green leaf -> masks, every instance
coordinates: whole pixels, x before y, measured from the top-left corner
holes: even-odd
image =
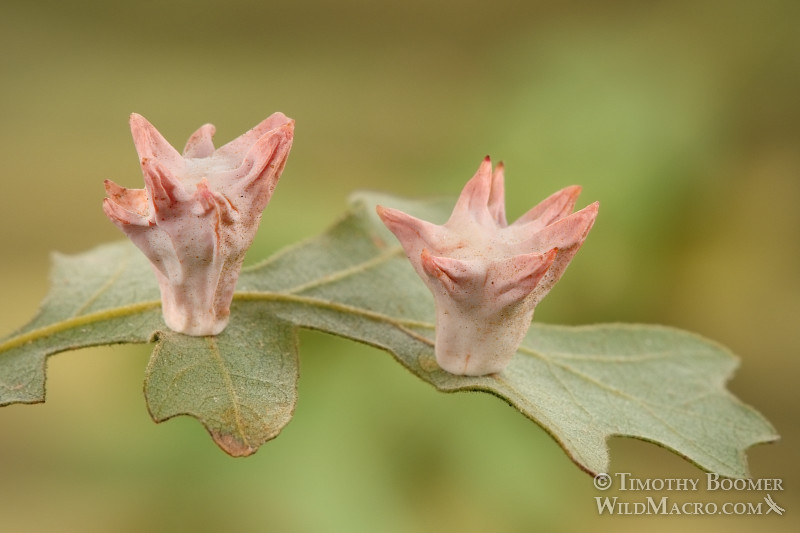
[[[36,403],[44,401],[45,389],[45,360],[47,356],[67,350],[107,344],[133,342],[149,342],[161,324],[159,293],[155,278],[143,256],[131,245],[126,242],[101,246],[87,253],[69,257],[58,254],[53,255],[54,266],[50,291],[37,317],[19,331],[0,342],[0,405],[15,403]]]
[[[0,404],[44,400],[44,365],[47,355],[78,347],[119,342],[157,342],[146,375],[145,391],[150,412],[157,422],[183,413],[199,418],[222,448],[233,455],[247,455],[275,436],[290,418],[296,401],[297,369],[295,331],[298,327],[318,329],[385,349],[414,374],[443,391],[477,390],[499,396],[549,432],[579,467],[593,474],[609,470],[606,440],[613,435],[637,437],[667,447],[705,469],[733,477],[747,476],[745,451],[750,445],[778,438],[769,423],[754,410],[739,401],[724,388],[738,362],[725,348],[693,334],[659,326],[619,325],[568,327],[534,324],[510,366],[500,375],[477,377],[454,376],[438,368],[433,353],[434,313],[432,296],[417,277],[394,238],[373,213],[377,202],[438,223],[448,218],[451,202],[409,202],[386,196],[360,194],[353,198],[351,212],[324,234],[279,253],[242,273],[234,300],[230,325],[219,337],[188,337],[167,330],[161,321],[157,287],[145,259],[128,243],[107,245],[73,258],[57,257],[52,291],[40,315],[29,325],[0,344]]]
[[[291,418],[296,402],[298,369],[295,328],[285,322],[274,320],[261,320],[254,306],[241,312],[239,319],[217,337],[192,337],[172,332],[162,333],[146,371],[145,392],[151,415],[158,423],[183,413],[201,419],[219,446],[232,456],[245,456],[254,453],[261,444],[275,437]]]

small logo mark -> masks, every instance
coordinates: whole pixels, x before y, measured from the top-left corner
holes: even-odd
[[[604,491],[608,489],[612,486],[612,480],[610,475],[606,473],[600,473],[595,476],[593,481],[595,488],[599,490]]]
[[[771,495],[768,495],[764,497],[765,502],[768,504],[769,508],[765,514],[768,514],[774,511],[777,515],[784,515],[785,509],[781,507],[772,499]]]

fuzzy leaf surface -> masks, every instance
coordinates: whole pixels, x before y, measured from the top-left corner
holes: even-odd
[[[433,351],[434,325],[433,298],[414,272],[395,239],[374,214],[377,202],[437,223],[446,220],[453,202],[414,202],[373,194],[354,195],[349,214],[324,234],[283,251],[242,272],[232,308],[230,326],[217,337],[189,337],[169,331],[161,319],[157,285],[145,259],[127,242],[103,246],[79,256],[56,258],[52,291],[36,320],[0,343],[0,404],[43,401],[46,356],[79,347],[126,342],[157,342],[146,375],[145,392],[150,412],[157,422],[183,413],[199,418],[221,448],[233,455],[248,455],[279,432],[291,417],[296,400],[297,361],[296,328],[313,328],[385,349],[414,374],[442,391],[482,390],[500,397],[545,429],[579,467],[592,474],[609,470],[608,437],[619,435],[647,440],[672,450],[706,470],[733,477],[747,476],[745,449],[778,438],[765,418],[724,389],[738,362],[726,348],[688,332],[660,326],[614,324],[574,327],[534,324],[510,366],[500,374],[480,377],[454,376],[437,367]]]

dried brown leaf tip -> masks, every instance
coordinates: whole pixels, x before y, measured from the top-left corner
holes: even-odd
[[[283,169],[292,145],[294,122],[281,113],[275,113],[244,134],[216,150],[211,139],[216,131],[212,124],[203,125],[189,139],[181,156],[144,117],[134,113],[130,119],[133,140],[139,155],[145,182],[145,189],[126,189],[106,179],[105,186],[108,197],[104,199],[104,212],[151,261],[160,286],[164,319],[171,329],[191,335],[214,335],[220,333],[228,323],[232,298],[245,253],[252,242],[263,211],[269,201]]]
[[[414,268],[433,294],[436,307],[436,358],[440,367],[449,372],[461,375],[484,375],[500,372],[508,365],[530,326],[535,307],[560,278],[569,263],[584,241],[596,218],[599,204],[596,202],[572,214],[581,187],[573,186],[562,189],[541,202],[510,225],[506,222],[504,192],[504,173],[502,163],[493,170],[488,155],[472,179],[466,184],[448,221],[440,226],[416,218],[397,210],[378,206],[377,213],[399,240]]]

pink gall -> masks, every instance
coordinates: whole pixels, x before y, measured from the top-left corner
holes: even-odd
[[[573,186],[558,191],[534,207],[510,225],[506,221],[504,191],[504,170],[501,162],[493,171],[488,155],[472,179],[465,185],[448,221],[440,226],[416,218],[397,210],[378,206],[377,213],[399,240],[414,268],[433,294],[436,308],[436,329],[435,350],[438,366],[451,373],[461,375],[484,375],[501,372],[511,361],[531,323],[535,307],[560,278],[567,266],[583,243],[597,216],[599,204],[596,202],[572,214],[581,187]]]
[[[107,194],[103,204],[104,212],[150,260],[161,290],[163,315],[166,323],[173,330],[191,335],[217,335],[228,323],[231,303],[245,253],[252,242],[259,224],[262,212],[268,203],[284,167],[292,145],[294,122],[281,113],[275,113],[238,138],[217,149],[213,146],[214,125],[204,124],[189,139],[181,156],[148,121],[138,114],[131,115],[130,125],[144,176],[145,189],[126,189],[109,180],[104,181]]]

